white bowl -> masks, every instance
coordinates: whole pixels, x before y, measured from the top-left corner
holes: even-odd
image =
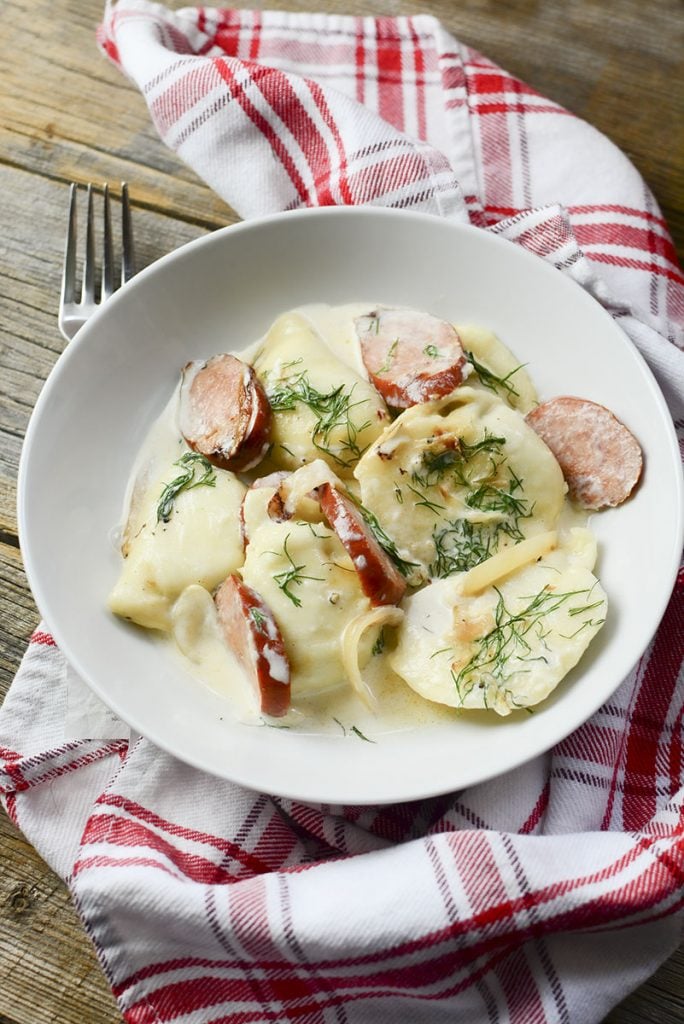
[[[407,800],[458,789],[511,769],[563,739],[607,700],[638,659],[655,632],[672,589],[682,543],[682,486],[677,444],[668,410],[649,369],[608,314],[582,289],[552,267],[513,244],[474,228],[451,224],[430,216],[377,209],[333,208],[290,213],[228,227],[185,246],[146,269],[101,308],[59,359],[38,401],[26,437],[19,478],[20,537],[29,581],[39,608],[63,653],[96,694],[133,728],[189,764],[252,788],[314,802],[363,804]],[[515,715],[507,720],[463,714],[447,726],[421,726],[364,743],[352,735],[315,735],[239,724],[221,698],[197,681],[161,645],[106,611],[106,597],[119,571],[119,558],[111,542],[134,457],[151,422],[165,404],[185,361],[244,346],[263,334],[278,312],[313,301],[340,305],[355,300],[416,307],[454,321],[478,323],[494,330],[528,367],[541,397],[572,393],[602,403],[630,426],[645,452],[645,473],[637,493],[623,506],[592,517],[601,552],[598,572],[609,597],[609,621],[581,662],[534,715]]]

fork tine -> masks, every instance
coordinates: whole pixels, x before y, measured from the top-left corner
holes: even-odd
[[[87,185],[87,210],[85,255],[81,301],[84,303],[93,304],[95,297],[95,247],[92,184]]]
[[[133,236],[132,227],[131,214],[127,182],[123,182],[121,186],[122,220],[122,252],[121,275],[121,283],[124,284],[135,274]]]
[[[106,182],[103,186],[103,210],[104,222],[102,268],[101,297],[102,302],[112,295],[115,289],[113,273],[113,248],[111,226],[110,201],[108,184]]]
[[[60,298],[60,309],[67,303],[73,303],[75,295],[77,228],[77,184],[71,183],[70,190],[68,224]]]
[[[131,207],[126,183],[122,183],[121,202],[122,227],[121,234],[120,282],[115,271],[114,252],[115,248],[111,225],[111,198],[108,183],[103,184],[103,212],[101,274],[97,271],[98,263],[96,233],[99,241],[99,227],[95,223],[93,186],[89,183],[86,188],[86,217],[82,280],[80,290],[76,288],[78,239],[77,214],[79,185],[73,182],[70,187],[68,225],[58,315],[58,326],[63,336],[69,341],[102,303],[135,274]]]

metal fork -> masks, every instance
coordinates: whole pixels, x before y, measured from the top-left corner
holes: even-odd
[[[79,329],[105,300],[134,275],[133,239],[128,187],[124,182],[121,187],[121,243],[120,280],[115,275],[109,189],[107,183],[103,187],[103,229],[100,286],[96,295],[95,221],[92,184],[87,184],[86,195],[87,212],[82,283],[79,297],[76,291],[77,239],[77,208],[78,186],[73,182],[70,187],[69,214],[58,319],[59,328],[66,340],[71,340]]]

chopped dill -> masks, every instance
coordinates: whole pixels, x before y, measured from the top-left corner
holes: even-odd
[[[564,639],[572,640],[584,630],[588,627],[600,627],[605,622],[605,618],[598,620],[591,619],[585,620],[572,634],[561,634]],[[601,604],[604,602],[599,602],[597,603]],[[572,615],[572,612],[568,613]]]
[[[574,616],[592,610],[603,605],[603,600],[599,600],[590,605],[583,606],[579,606],[572,608],[568,610],[568,616]]]
[[[428,356],[432,358],[439,358],[440,354],[437,348],[434,344],[429,344],[424,347],[423,352]]]
[[[370,424],[369,420],[360,425],[354,422],[351,415],[352,410],[368,403],[367,399],[352,401],[355,384],[346,390],[343,384],[325,393],[318,390],[310,383],[306,370],[278,381],[267,393],[271,407],[275,411],[285,412],[294,410],[299,403],[305,405],[314,413],[316,420],[312,433],[312,441],[315,447],[326,454],[342,467],[348,467],[359,459],[365,449],[359,446],[358,437]],[[341,430],[341,438],[333,444],[332,435],[335,430]]]
[[[414,507],[425,507],[427,510],[439,515],[440,512],[445,511],[446,507],[438,503],[431,501],[427,496],[412,485],[408,483],[408,487],[420,500],[414,502]]]
[[[511,377],[521,369],[524,364],[520,364],[503,377],[497,375],[482,364],[477,361],[472,352],[465,351],[465,357],[472,367],[484,387],[496,393],[503,391],[509,396],[519,397],[519,393],[511,382]]]
[[[421,453],[421,470],[412,472],[412,479],[417,483],[423,486],[433,486],[440,481],[448,470],[454,467],[459,460],[459,455],[455,448],[447,448],[435,454],[427,449]]]
[[[249,613],[257,628],[260,632],[264,632],[263,627],[267,617],[255,606],[251,606],[249,609]]]
[[[376,656],[380,654],[384,651],[386,640],[385,641],[384,627],[381,627],[377,637],[373,645],[371,652],[372,656]]]
[[[364,741],[371,743],[375,743],[377,741],[367,738],[356,725],[349,726],[349,731]],[[347,737],[348,730],[342,722],[337,718],[333,716],[333,720],[340,728],[344,736]]]
[[[517,613],[511,612],[506,606],[501,592],[495,587],[498,599],[494,615],[495,625],[489,632],[477,640],[475,653],[457,673],[451,670],[451,675],[461,704],[476,684],[477,674],[483,672],[500,688],[513,674],[519,674],[523,669],[507,670],[513,657],[519,661],[546,661],[544,655],[532,656],[532,647],[527,638],[534,631],[537,638],[543,641],[550,631],[543,628],[543,619],[563,605],[567,601],[582,594],[591,594],[589,589],[557,593],[545,587],[528,600],[527,604]]]
[[[300,565],[295,564],[287,548],[287,544],[291,535],[288,533],[283,545],[283,552],[290,564],[289,568],[279,573],[273,574],[273,578],[277,585],[296,607],[301,607],[301,600],[288,589],[292,586],[300,586],[303,580],[310,580],[323,581],[323,578],[303,574],[302,570],[307,567],[304,564]],[[268,552],[271,554],[278,554],[275,552]]]
[[[399,343],[399,339],[395,338],[386,355],[384,364],[376,371],[376,375],[388,372],[391,367],[392,362],[394,358],[394,355]]]
[[[351,732],[366,742],[373,743],[377,741],[370,739],[362,733],[360,729],[358,729],[354,724],[350,728]]]
[[[183,472],[172,481],[165,485],[158,502],[157,511],[157,522],[169,523],[174,504],[177,497],[182,491],[189,490],[201,485],[216,487],[216,474],[214,468],[205,456],[196,452],[187,452],[172,464],[183,468]],[[202,476],[196,476],[196,472],[202,470]]]
[[[436,525],[433,531],[432,538],[435,548],[435,558],[429,567],[431,577],[444,578],[459,572],[464,572],[484,561],[497,551],[501,524],[481,524],[462,519],[455,519],[442,528]]]
[[[503,458],[502,449],[506,442],[505,438],[492,435],[486,432],[479,441],[469,443],[457,437],[450,446],[434,452],[429,448],[424,449],[421,455],[421,465],[419,470],[414,470],[411,475],[414,482],[423,487],[434,486],[442,480],[447,473],[453,472],[456,482],[464,486],[469,486],[473,475],[469,471],[469,466],[478,454],[484,453],[489,456],[491,465],[490,476],[495,474]],[[481,467],[477,466],[477,476],[481,477]]]
[[[316,525],[304,520],[297,520],[295,525],[302,526],[306,526],[310,531],[313,537],[320,539],[327,539],[333,536],[329,533],[316,533],[315,526]]]
[[[504,483],[501,479],[501,469],[505,463],[501,452],[506,439],[485,433],[482,439],[470,445],[458,439],[456,445],[437,452],[424,450],[421,457],[421,470],[412,474],[412,479],[425,487],[435,486],[448,473],[453,474],[456,483],[466,489],[464,503],[467,508],[487,513],[497,513],[502,521],[481,523],[459,518],[435,526],[432,535],[435,551],[434,559],[429,568],[431,576],[443,578],[457,572],[466,571],[495,554],[498,549],[502,535],[517,541],[524,539],[519,520],[531,517],[532,509],[523,495],[523,482],[508,465],[508,480]],[[421,494],[421,503],[437,514],[445,508]],[[490,463],[483,472],[479,458],[479,469],[472,464],[472,459],[483,454]]]
[[[520,540],[524,538],[518,524],[521,518],[528,518],[533,512],[525,498],[516,495],[516,491],[522,490],[522,481],[509,469],[510,475],[507,488],[485,481],[475,488],[466,496],[465,503],[469,508],[489,512],[497,512],[507,517],[509,522],[504,528],[506,533],[514,539]]]

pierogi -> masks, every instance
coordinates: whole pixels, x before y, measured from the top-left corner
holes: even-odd
[[[416,312],[358,304],[339,307],[312,306],[286,312],[247,350],[192,363],[193,395],[179,388],[145,441],[133,472],[124,515],[121,573],[108,598],[111,611],[173,643],[205,682],[227,693],[246,721],[278,717],[291,728],[320,728],[363,707],[378,729],[413,726],[423,705],[442,717],[477,709],[505,716],[543,701],[579,660],[607,617],[607,598],[596,575],[597,549],[583,512],[569,500],[567,480],[553,453],[525,418],[539,404],[530,373],[496,336],[480,326],[449,324]],[[260,407],[259,419],[230,411],[241,395],[217,394],[217,372],[202,395],[202,368],[230,358],[229,373]],[[220,455],[207,443],[201,451],[181,426],[189,421],[203,438],[226,437]],[[261,453],[256,466],[240,453]],[[235,371],[233,359],[242,359],[247,372]]]

